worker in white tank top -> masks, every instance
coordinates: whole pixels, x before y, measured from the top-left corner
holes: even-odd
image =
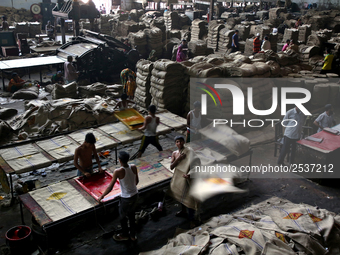
[[[194,110],[192,110],[188,113],[187,118],[187,132],[186,141],[187,143],[194,139],[200,139],[200,135],[198,132],[198,130],[202,128],[201,123],[202,118],[201,111],[201,104],[199,101],[195,101],[197,102],[194,102]]]
[[[156,110],[156,106],[154,105],[150,105],[149,108],[149,114],[145,119],[143,126],[139,129],[140,131],[145,130],[144,135],[142,139],[141,145],[138,153],[138,157],[141,157],[148,145],[151,144],[156,147],[159,151],[163,150],[160,144],[159,145],[158,137],[156,134],[157,126],[158,126],[160,122],[159,117],[155,116]]]
[[[113,239],[117,241],[125,241],[130,238],[133,242],[137,239],[136,235],[135,212],[136,207],[138,199],[138,191],[137,186],[139,182],[138,173],[137,167],[133,164],[129,165],[128,163],[130,156],[126,151],[120,151],[118,157],[121,167],[115,170],[113,174],[111,183],[97,201],[102,202],[102,200],[113,188],[118,178],[120,183],[121,193],[120,203],[119,206],[120,222],[122,230],[122,234],[117,234],[113,236]],[[128,228],[128,219],[130,224],[130,228]]]

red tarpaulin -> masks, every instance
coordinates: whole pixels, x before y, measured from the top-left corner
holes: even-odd
[[[315,134],[311,136],[311,137],[324,139],[323,140],[321,143],[307,140],[305,139],[298,141],[298,143],[306,146],[313,147],[317,149],[319,149],[330,152],[340,148],[340,136],[329,133],[325,131],[321,131],[321,132]]]
[[[104,173],[96,173],[87,178],[81,177],[79,177],[75,179],[78,184],[93,197],[97,200],[103,193],[109,185],[112,179],[112,174],[109,173],[105,171]],[[105,197],[102,201],[108,201],[113,199],[121,194],[121,191],[119,181],[117,180],[111,192],[107,195]]]

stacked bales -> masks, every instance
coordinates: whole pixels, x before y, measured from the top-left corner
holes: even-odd
[[[291,29],[285,29],[285,30],[282,42],[286,43],[286,40],[293,40],[295,44],[297,43],[299,36],[299,30],[297,29],[293,29],[293,28]]]
[[[137,33],[129,33],[128,39],[132,46],[132,47],[136,49],[142,57],[142,58],[146,58],[148,56],[147,51],[147,38],[146,34],[142,31],[138,31]]]
[[[107,14],[105,15],[101,15],[100,20],[100,32],[104,34],[111,35],[112,28],[111,26],[111,22],[110,24],[109,20],[113,19],[113,15]]]
[[[137,87],[135,93],[135,101],[137,105],[143,108],[147,109],[151,102],[150,85],[151,76],[151,72],[153,68],[153,63],[150,61],[142,59],[138,61],[136,66],[137,68],[137,74],[136,83]]]
[[[249,38],[250,32],[250,26],[248,25],[239,24],[235,26],[234,29],[239,31],[239,40],[242,41],[246,41],[247,38]]]
[[[320,48],[315,46],[302,46],[304,47],[300,47],[299,52],[300,50],[299,60],[300,58],[301,63],[305,64],[309,64],[309,60],[314,56],[320,53]]]
[[[220,30],[219,41],[219,51],[227,51],[230,47],[231,49],[232,41],[232,37],[235,32],[234,30],[229,30],[226,28],[224,28]]]
[[[150,50],[154,50],[156,51],[154,56],[158,57],[156,58],[161,58],[163,51],[162,35],[162,31],[158,28],[157,27],[153,27],[149,29],[145,29],[144,31],[147,37],[147,49],[148,53],[152,51]]]
[[[181,19],[180,18],[178,14],[178,12],[174,12],[166,11],[168,12],[164,12],[164,19],[166,27],[167,30],[176,29],[181,29],[180,24]]]
[[[182,65],[176,62],[170,60],[162,59],[154,62],[154,67],[152,71],[150,93],[152,97],[151,103],[157,106],[158,110],[166,109],[170,111],[175,114],[182,115],[186,96],[185,92],[187,89],[188,76],[184,73],[185,69]]]
[[[225,26],[218,21],[214,20],[210,22],[209,21],[208,34],[208,42],[207,47],[214,49],[214,51],[218,51],[219,34],[220,30],[224,28]]]
[[[162,32],[162,41],[165,41],[166,39],[166,28],[165,24],[164,19],[163,17],[159,17],[157,18],[152,20],[150,26],[151,27],[155,27],[159,28]]]
[[[207,49],[207,45],[205,41],[201,40],[197,40],[195,41],[190,41],[188,44],[189,51],[192,56],[202,56],[206,55]]]
[[[205,38],[208,33],[207,27],[208,23],[206,21],[198,20],[200,19],[196,19],[192,22],[191,31],[191,40],[201,40]]]
[[[301,43],[306,43],[309,35],[311,34],[311,26],[309,25],[303,24],[305,25],[299,26],[298,31],[299,35],[298,33],[298,41]]]

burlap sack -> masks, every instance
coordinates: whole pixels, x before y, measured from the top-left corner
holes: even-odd
[[[215,141],[225,146],[226,147],[233,153],[237,156],[239,156],[245,153],[249,150],[250,142],[248,139],[236,133],[236,132],[226,125],[216,125],[214,128],[212,123],[206,127],[200,130],[199,132],[206,137]]]

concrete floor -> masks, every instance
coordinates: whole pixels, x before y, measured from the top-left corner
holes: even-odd
[[[116,211],[112,210],[105,215],[100,215],[74,223],[66,228],[55,231],[56,238],[52,241],[56,243],[50,250],[50,254],[125,254],[137,254],[142,251],[157,249],[166,244],[168,239],[181,229],[188,229],[189,225],[186,219],[178,218],[173,215],[180,209],[180,205],[172,199],[167,199],[165,204],[166,214],[155,221],[151,219],[138,225],[138,241],[134,243],[129,242],[118,243],[112,239],[112,232],[108,235],[104,234],[114,230],[118,224]],[[201,217],[203,221],[220,214],[230,213],[244,208],[252,204],[258,203],[274,196],[287,199],[295,203],[304,203],[323,208],[336,213],[340,213],[340,190],[334,179],[326,186],[322,186],[310,180],[301,178],[283,179],[267,179],[255,178],[251,173],[250,180],[238,186],[248,191],[240,194],[228,194],[216,196],[206,202],[202,205]],[[7,254],[8,250],[5,246],[5,234],[7,230],[14,226],[21,224],[19,204],[16,199],[11,207],[0,207],[0,254]],[[253,147],[253,165],[268,164],[276,165],[277,158],[273,157],[274,143]],[[44,185],[59,180],[75,176],[75,170],[63,173],[50,169],[47,173],[47,177],[38,177]],[[151,208],[152,203],[160,201],[164,194],[160,191],[147,198],[144,204],[144,208]],[[159,139],[164,149],[174,146],[173,140],[174,134]],[[5,107],[14,107],[23,112],[23,101],[1,105]],[[29,212],[24,208],[24,218],[27,225],[31,226],[31,217]],[[248,157],[236,161],[232,163],[237,166],[248,165]],[[132,153],[137,150],[139,142],[132,145],[124,148]],[[340,109],[336,108],[335,113],[336,121],[340,124]],[[149,147],[145,154],[150,154],[156,152],[155,148]],[[37,250],[36,245],[31,250]]]

